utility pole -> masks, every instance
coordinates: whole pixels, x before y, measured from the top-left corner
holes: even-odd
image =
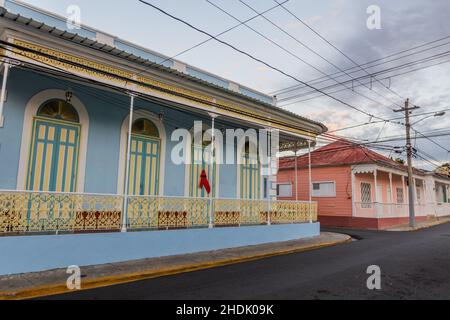
[[[411,141],[411,132],[410,134],[411,129],[410,116],[413,110],[420,109],[416,106],[410,107],[409,99],[407,99],[405,103],[405,107],[398,110],[394,110],[394,112],[405,112],[406,141],[407,158],[408,170],[408,182],[409,204],[410,227],[415,228],[415,203],[414,190],[415,186],[414,183],[412,161],[413,151],[413,147]]]

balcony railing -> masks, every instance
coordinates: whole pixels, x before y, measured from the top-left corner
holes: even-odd
[[[385,203],[373,203],[355,203],[355,217],[372,218],[398,218],[409,217],[409,204]],[[415,215],[418,217],[423,217],[432,216],[441,217],[450,215],[450,204],[433,204],[415,204]]]
[[[435,206],[435,212],[437,217],[439,217],[450,216],[450,203],[440,203]]]
[[[148,230],[158,230],[200,228],[208,227],[211,218],[214,227],[225,227],[253,225],[282,224],[289,224],[315,222],[318,220],[317,203],[302,202],[232,199],[214,199],[173,197],[129,196],[127,200],[127,213],[126,226],[129,231]],[[34,192],[0,191],[0,235],[12,234],[111,232],[122,230],[125,197],[117,195]]]

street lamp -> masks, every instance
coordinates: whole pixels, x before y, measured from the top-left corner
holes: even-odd
[[[417,124],[418,123],[423,121],[432,117],[441,117],[445,115],[447,113],[443,111],[441,112],[437,112],[434,114],[426,117],[412,124],[412,126]]]

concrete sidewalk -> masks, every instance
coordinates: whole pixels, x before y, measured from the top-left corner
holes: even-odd
[[[401,232],[416,231],[429,228],[450,222],[450,216],[446,216],[448,217],[435,218],[429,219],[425,221],[417,221],[416,223],[416,227],[414,228],[410,227],[409,224],[404,224],[392,227],[385,230],[386,231]]]
[[[156,258],[101,265],[81,267],[82,276],[81,285],[83,290],[136,281],[221,266],[299,252],[345,243],[351,241],[350,236],[336,233],[322,233],[319,237],[276,243],[206,252],[160,258]],[[68,292],[66,282],[69,276],[64,268],[48,271],[0,277],[0,300],[17,299],[24,299]]]

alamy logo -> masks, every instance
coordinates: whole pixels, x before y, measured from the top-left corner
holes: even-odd
[[[376,5],[372,5],[367,8],[367,13],[369,16],[367,20],[367,28],[370,30],[377,30],[381,29],[381,8]]]
[[[81,270],[79,266],[72,265],[74,266],[68,266],[66,273],[70,275],[67,280],[66,284],[68,289],[71,290],[80,290],[81,288]]]
[[[186,129],[178,129],[173,132],[171,136],[171,140],[175,145],[172,150],[171,157],[172,162],[177,165],[186,164],[193,164],[190,162],[205,159],[220,165],[223,164],[231,165],[236,164],[240,165],[249,159],[254,163],[258,163],[264,167],[269,165],[272,157],[276,156],[279,151],[279,131],[262,129],[258,131],[253,129],[249,129],[245,131],[241,129],[214,130],[210,129],[205,130],[205,127],[201,121],[195,121],[193,132]],[[199,157],[189,157],[194,146],[197,150],[199,147],[203,155]],[[245,153],[246,157],[242,157]],[[211,157],[212,153],[215,156]]]
[[[81,8],[77,5],[71,5],[66,8],[67,19],[66,24],[68,29],[71,30],[80,29],[81,27]]]
[[[378,265],[373,265],[368,267],[367,272],[370,276],[367,280],[367,288],[370,290],[381,290],[381,269]]]

